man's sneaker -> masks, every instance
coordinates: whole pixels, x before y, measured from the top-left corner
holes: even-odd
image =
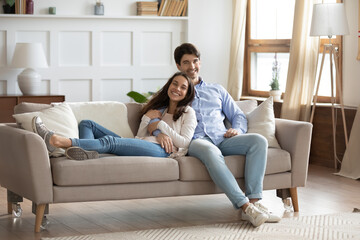
[[[44,139],[48,152],[51,153],[55,151],[56,149],[56,147],[50,144],[50,139],[54,132],[48,129],[42,121],[40,117],[39,116],[35,116],[32,120],[32,125],[33,131],[39,135],[40,137]]]
[[[98,152],[94,151],[87,151],[79,147],[69,147],[68,149],[67,147],[65,154],[67,158],[74,160],[80,160],[95,159],[99,158],[99,156]]]
[[[269,218],[268,219],[266,222],[272,223],[279,222],[281,219],[282,218],[278,216],[269,211],[266,207],[259,202],[255,202],[254,205],[262,212],[268,215]]]
[[[242,211],[241,214],[241,219],[244,220],[249,221],[254,227],[258,227],[259,226],[268,220],[269,216],[258,209],[258,208],[251,203],[249,203],[249,205],[245,210],[245,212]]]

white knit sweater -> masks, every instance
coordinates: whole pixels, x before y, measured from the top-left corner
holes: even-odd
[[[171,119],[172,122],[168,124],[165,121],[161,120],[158,125],[158,129],[163,133],[169,136],[172,140],[173,144],[179,150],[170,155],[170,157],[175,157],[184,156],[187,152],[188,147],[192,139],[197,123],[195,111],[190,107],[188,106],[185,111],[179,119],[175,122]],[[143,115],[137,134],[136,138],[138,138],[158,143],[155,137],[151,136],[147,130],[148,125],[151,119],[145,115]],[[163,116],[167,113],[167,109],[164,110]]]

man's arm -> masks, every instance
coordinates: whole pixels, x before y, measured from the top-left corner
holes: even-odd
[[[239,134],[242,134],[247,132],[247,120],[246,116],[237,105],[233,99],[227,91],[222,87],[223,105],[222,110],[226,117],[230,122],[232,126],[232,130],[233,129],[237,130]]]
[[[161,133],[162,133],[161,130],[158,129],[154,130],[154,131],[150,133],[150,135],[157,136]],[[155,118],[151,120],[150,119],[149,125],[152,123],[162,120],[159,118]],[[162,108],[158,110],[162,113],[161,114],[164,112],[165,108]]]
[[[161,133],[161,130],[157,129],[151,133],[150,134],[150,135],[157,136]],[[151,120],[150,119],[149,125],[154,122],[160,121],[162,119],[158,118],[156,118]]]

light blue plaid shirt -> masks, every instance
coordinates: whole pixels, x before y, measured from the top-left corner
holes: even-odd
[[[195,97],[192,106],[196,113],[198,124],[195,130],[194,139],[208,136],[216,146],[224,140],[224,135],[227,130],[224,123],[225,116],[229,120],[232,125],[232,128],[237,130],[240,134],[247,133],[247,120],[245,114],[240,109],[227,91],[219,84],[211,84],[204,82],[200,77],[200,83],[195,86]]]

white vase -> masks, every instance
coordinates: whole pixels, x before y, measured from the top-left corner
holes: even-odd
[[[40,93],[41,87],[41,76],[34,69],[28,68],[21,72],[18,76],[18,84],[20,89],[24,96],[25,95],[37,95]]]
[[[269,93],[269,95],[273,97],[273,101],[281,101],[281,97],[282,91],[280,90],[270,90]]]

